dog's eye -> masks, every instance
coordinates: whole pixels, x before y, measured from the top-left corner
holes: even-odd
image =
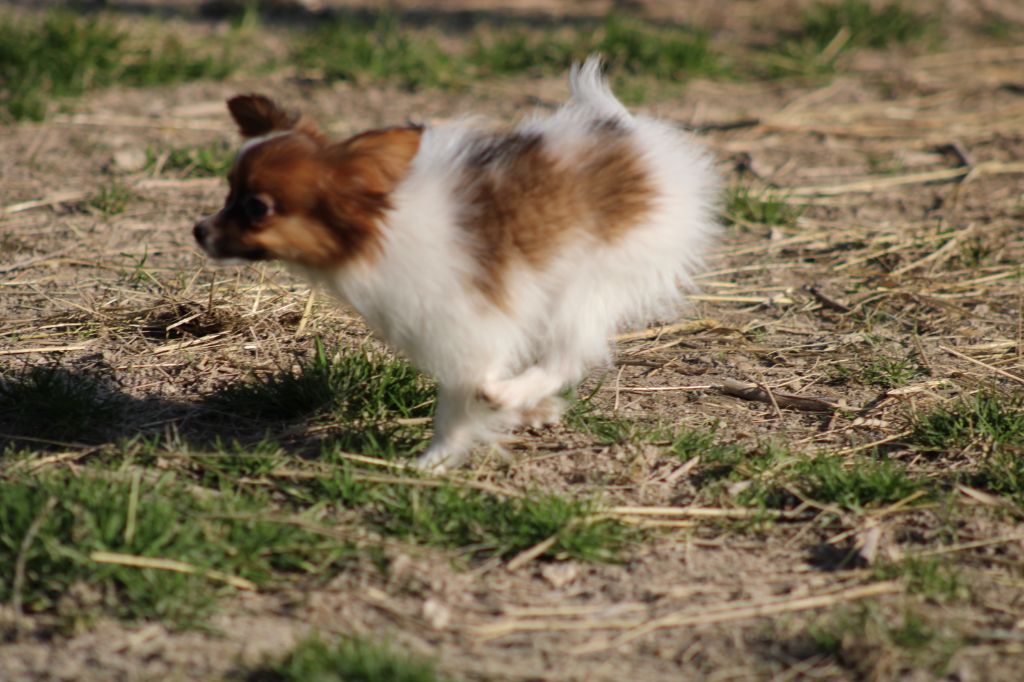
[[[257,196],[250,196],[245,199],[242,206],[246,216],[251,222],[258,222],[265,218],[270,212],[270,204],[262,198]]]

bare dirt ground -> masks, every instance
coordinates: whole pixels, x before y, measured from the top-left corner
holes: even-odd
[[[973,3],[943,3],[948,37],[937,50],[859,52],[841,73],[825,81],[692,81],[674,98],[652,100],[639,108],[699,130],[732,185],[775,186],[782,195],[809,206],[793,225],[731,224],[695,299],[687,327],[650,330],[622,341],[619,364],[584,385],[605,412],[637,420],[715,429],[728,442],[778,441],[802,452],[864,453],[877,446],[918,475],[941,477],[971,462],[952,453],[936,460],[904,443],[911,415],[985,388],[1020,393],[1024,368],[1021,356],[1024,134],[1024,51],[975,29],[984,16]],[[368,562],[315,589],[296,583],[223,601],[206,632],[175,632],[159,623],[132,624],[102,619],[75,633],[36,637],[32,628],[0,646],[0,678],[6,680],[221,679],[286,649],[307,633],[365,633],[437,659],[442,670],[458,678],[543,680],[818,679],[1024,680],[1024,542],[1018,518],[999,501],[966,488],[952,513],[945,504],[899,505],[840,515],[809,504],[800,514],[751,528],[732,519],[672,513],[619,564],[455,562],[451,553],[412,546],[387,549],[395,569],[385,577]],[[431,122],[474,112],[508,122],[563,96],[563,79],[511,79],[444,93],[305,81],[283,69],[276,73],[144,90],[114,88],[87,95],[47,121],[5,126],[0,137],[0,362],[5,371],[49,362],[109,376],[136,407],[119,432],[191,433],[193,404],[240,376],[292,367],[318,336],[356,345],[368,336],[358,319],[320,296],[311,301],[307,285],[274,266],[213,270],[193,245],[189,227],[223,200],[223,179],[177,179],[118,163],[148,149],[234,139],[222,102],[237,91],[261,90],[306,109],[337,135],[412,118]],[[647,443],[600,445],[566,427],[515,434],[508,462],[483,457],[472,470],[475,479],[504,486],[600,495],[609,506],[686,508],[700,492],[692,466]],[[838,656],[815,651],[809,631],[865,599],[893,623],[910,608],[956,642],[940,672],[871,636],[846,642]],[[878,580],[867,563],[839,561],[871,538],[880,557],[932,552],[955,563],[971,596],[951,603],[914,596],[900,580]],[[718,40],[758,38],[757,21],[789,5],[734,2],[735,14],[703,2],[676,13],[706,18]],[[894,390],[873,385],[861,371],[879,358],[912,358],[920,373]],[[138,194],[121,214],[106,217],[82,203],[116,176]],[[72,447],[46,452],[40,466],[73,467],[88,449]],[[731,380],[764,386],[769,400],[746,400],[722,390]],[[843,409],[821,412],[796,409],[774,394],[809,397]],[[217,27],[184,15],[168,19],[207,33]],[[608,3],[582,3],[577,11],[600,14]],[[673,14],[673,3],[650,3],[655,15]],[[536,10],[567,9],[551,0]]]

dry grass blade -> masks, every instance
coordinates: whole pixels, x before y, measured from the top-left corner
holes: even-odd
[[[102,449],[98,447],[85,447],[83,449],[57,453],[36,459],[28,459],[15,462],[9,469],[9,471],[15,471],[23,469],[31,473],[54,464],[62,464],[70,462],[76,462],[89,456]]]
[[[21,202],[8,205],[0,209],[0,214],[12,214],[38,208],[51,206],[57,204],[80,201],[86,198],[88,194],[82,191],[65,191],[54,193],[40,199]]]
[[[884,444],[894,442],[906,437],[913,432],[910,430],[905,430],[898,433],[864,444],[847,448],[837,451],[836,455],[844,456],[871,449]]]
[[[940,248],[917,260],[907,264],[893,271],[892,276],[898,276],[932,263],[947,260],[966,239],[974,233],[974,225],[973,223],[966,228],[952,237]]]
[[[224,583],[241,590],[253,591],[257,590],[257,585],[247,579],[210,569],[202,569],[191,564],[177,560],[133,555],[101,551],[90,552],[89,559],[95,562],[183,573],[201,575],[211,580]]]
[[[88,349],[94,344],[90,343],[82,343],[80,344],[73,344],[62,346],[44,346],[23,348],[19,348],[0,350],[0,356],[31,354],[39,353],[43,354],[48,353],[58,353],[79,351]]]
[[[473,628],[472,633],[479,641],[487,641],[504,637],[514,634],[533,632],[573,631],[616,630],[625,630],[641,626],[644,622],[641,618],[623,619],[604,618],[595,619],[539,619],[531,618],[527,619],[515,618],[490,623]]]
[[[638,386],[606,386],[601,388],[602,391],[610,391],[641,394],[670,392],[707,390],[717,387],[713,384],[697,384],[699,385],[681,386],[656,386],[652,387]]]
[[[613,338],[617,342],[622,342],[658,338],[666,335],[680,333],[695,333],[717,328],[722,325],[714,319],[698,319],[660,327],[654,327],[617,335]]]
[[[907,174],[889,177],[875,178],[837,185],[795,187],[787,189],[787,197],[792,198],[835,196],[847,194],[869,193],[913,185],[950,181],[969,175],[976,177],[980,175],[1009,174],[1017,174],[1024,173],[1024,162],[1002,162],[992,161],[979,164],[973,168],[963,167]]]
[[[905,557],[916,558],[921,558],[938,556],[966,551],[972,549],[1012,543],[1024,543],[1024,533],[1015,533],[1008,535],[987,539],[955,544],[930,550],[925,550],[906,554]]]
[[[30,525],[21,542],[15,564],[12,588],[11,606],[16,619],[22,615],[22,600],[25,578],[26,563],[29,549],[34,541],[47,517],[59,501],[54,497],[50,497]]]
[[[554,535],[529,548],[520,553],[511,559],[505,567],[510,572],[514,572],[538,558],[554,545],[558,540],[558,536]]]
[[[941,350],[955,356],[973,363],[999,375],[1022,384],[1024,384],[1024,377],[1018,376],[984,362],[971,357],[956,350],[945,346],[938,346]]]
[[[807,514],[767,509],[742,509],[691,507],[627,506],[616,506],[602,512],[603,514],[621,517],[650,517],[654,516],[700,518],[750,519],[751,518],[805,518]]]
[[[917,58],[913,62],[915,66],[931,68],[947,68],[951,66],[966,64],[970,65],[991,62],[1008,62],[1024,60],[1024,47],[995,47],[925,55]]]
[[[661,629],[721,623],[827,607],[840,603],[861,600],[886,594],[901,592],[903,588],[898,582],[892,581],[851,588],[826,594],[792,599],[772,600],[725,606],[717,609],[685,609],[648,622],[629,631],[612,640],[600,639],[573,649],[574,654],[588,654],[615,648]]]

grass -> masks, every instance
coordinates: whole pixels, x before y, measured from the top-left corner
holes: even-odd
[[[337,12],[311,30],[290,34],[292,62],[328,80],[392,83],[408,88],[452,88],[485,78],[526,74],[533,76],[563,74],[570,63],[593,53],[602,53],[621,82],[616,85],[630,101],[643,100],[652,85],[678,82],[694,77],[731,78],[731,68],[711,44],[708,32],[682,25],[661,25],[624,12],[612,12],[602,21],[543,28],[515,22],[475,25],[460,48],[445,40],[441,29],[407,25],[391,12]],[[111,85],[142,87],[200,79],[221,80],[240,68],[243,37],[258,21],[252,10],[226,35],[199,48],[178,36],[145,29],[129,29],[108,16],[79,17],[68,11],[55,11],[35,18],[5,17],[0,23],[0,115],[12,120],[43,119],[54,103]],[[917,42],[934,33],[935,22],[906,10],[898,1],[880,7],[863,0],[813,4],[802,17],[799,32],[766,57],[771,75],[832,73],[839,56],[850,47],[883,47]],[[180,159],[183,167],[214,175],[221,162],[216,155],[210,159]]]
[[[943,407],[913,417],[911,442],[926,449],[937,451],[981,445],[996,448],[1003,446],[1024,447],[1024,401],[1021,397],[1005,396],[992,392],[982,392],[971,396],[961,398],[948,407]]]
[[[581,60],[591,53],[601,53],[614,71],[647,76],[664,81],[678,81],[697,76],[711,77],[723,75],[726,71],[720,56],[711,49],[707,33],[685,27],[660,27],[646,21],[620,13],[612,13],[596,28],[578,28],[571,32],[510,30],[494,31],[478,36],[467,60],[483,74],[506,75],[529,73],[550,75],[563,72],[569,63]]]
[[[873,567],[874,575],[880,580],[902,579],[909,593],[919,595],[940,603],[948,603],[963,600],[968,596],[967,586],[959,570],[951,563],[936,557],[917,558],[911,557],[899,562],[880,563]]]
[[[943,676],[953,655],[960,645],[959,638],[940,624],[929,619],[909,603],[894,617],[877,604],[867,603],[852,607],[841,608],[812,624],[807,632],[814,654],[834,657],[842,666],[857,672],[857,676],[868,679],[907,677],[912,670],[921,670],[936,676]]]
[[[458,61],[439,47],[434,35],[424,31],[410,31],[401,26],[396,16],[387,12],[373,14],[345,12],[307,34],[294,38],[293,61],[302,66],[318,70],[325,79],[332,80],[395,82],[407,88],[446,86],[456,81]]]
[[[884,48],[896,45],[906,45],[923,39],[935,29],[936,21],[905,8],[898,0],[883,4],[873,3],[866,0],[842,0],[838,2],[819,2],[809,6],[802,19],[801,36],[821,49],[825,48],[842,30],[849,33],[848,45],[875,48]]]
[[[168,172],[182,178],[213,177],[221,177],[227,174],[233,162],[235,153],[234,149],[227,141],[216,141],[208,144],[173,148],[165,150],[150,148],[147,152],[146,169],[151,171]]]
[[[981,267],[997,251],[992,243],[985,239],[976,237],[968,240],[961,247],[958,256],[950,265],[950,267],[957,265],[971,269],[976,269]]]
[[[199,497],[172,476],[127,476],[92,468],[79,475],[61,474],[0,481],[0,565],[24,564],[23,583],[17,587],[11,573],[0,574],[0,602],[18,598],[29,613],[59,613],[69,599],[81,594],[71,613],[79,619],[101,611],[127,619],[157,618],[178,626],[194,625],[213,608],[215,597],[231,590],[203,573],[212,569],[266,586],[285,574],[302,573],[321,577],[340,564],[349,553],[349,548],[291,524],[273,522],[262,517],[268,499],[224,494]],[[173,560],[193,565],[199,573],[192,574],[94,561],[92,553],[97,551]]]
[[[315,479],[311,499],[331,499],[349,508],[359,510],[365,522],[379,533],[426,545],[461,550],[470,558],[497,557],[507,558],[552,538],[554,543],[541,554],[539,558],[554,559],[576,558],[591,561],[613,561],[634,536],[625,526],[613,520],[596,518],[597,507],[593,503],[556,494],[534,493],[507,497],[453,484],[419,486],[414,479],[383,484],[361,479],[359,471],[346,464],[332,474]]]
[[[689,429],[669,429],[644,425],[626,419],[601,415],[585,400],[574,405],[567,415],[567,424],[594,437],[601,443],[656,442],[667,444],[667,452],[683,460],[699,457],[699,462],[693,473],[695,485],[701,489],[701,495],[724,504],[723,496],[743,506],[766,509],[784,509],[793,507],[805,500],[857,512],[894,503],[922,490],[929,491],[929,483],[910,476],[902,465],[894,461],[872,457],[845,458],[829,452],[812,456],[793,452],[779,443],[763,442],[754,447],[722,442],[714,432]]]
[[[692,443],[707,443],[690,451],[702,452],[700,466],[695,470],[696,482],[704,488],[703,495],[720,498],[730,490],[732,502],[748,507],[767,509],[789,509],[806,500],[814,503],[857,512],[892,504],[929,487],[925,481],[911,477],[901,465],[892,461],[867,457],[846,458],[830,453],[823,453],[813,456],[795,453],[778,444],[764,443],[754,448],[716,443],[707,436],[689,436]]]
[[[329,415],[346,429],[335,443],[346,449],[377,454],[392,454],[423,439],[422,429],[404,427],[395,420],[429,417],[433,403],[433,388],[431,383],[406,362],[366,348],[347,353],[328,354],[319,340],[312,357],[304,361],[297,372],[288,371],[266,377],[257,377],[225,387],[210,398],[210,404],[217,410],[256,420],[292,420]]]
[[[677,81],[696,76],[717,76],[726,73],[721,58],[711,49],[707,33],[683,27],[662,27],[637,18],[613,12],[600,24],[541,30],[516,24],[476,26],[467,49],[442,49],[437,32],[404,26],[392,13],[345,13],[312,32],[294,37],[293,59],[329,80],[393,82],[407,88],[456,87],[479,78],[525,74],[547,75],[564,73],[570,64],[596,52],[603,54],[615,72],[645,76],[664,81]]]
[[[194,451],[179,441],[162,444],[157,436],[100,452],[75,471],[23,473],[34,455],[9,449],[3,456],[19,465],[0,481],[0,564],[13,568],[0,574],[0,602],[16,602],[26,613],[46,616],[60,628],[75,628],[102,613],[129,620],[158,619],[178,628],[201,627],[220,596],[233,592],[222,576],[248,580],[265,589],[300,579],[326,580],[356,556],[356,548],[344,539],[352,529],[368,546],[361,551],[376,553],[375,536],[386,536],[421,545],[457,550],[460,559],[509,558],[547,541],[537,560],[615,561],[637,533],[615,520],[599,517],[594,503],[553,494],[502,495],[450,482],[424,482],[414,476],[381,478],[378,470],[366,471],[328,451],[311,465],[312,476],[292,476],[310,465],[269,441],[251,445],[216,445],[210,450]],[[95,551],[174,562],[194,567],[187,572],[96,561]]]
[[[335,503],[359,512],[361,519],[377,532],[431,546],[461,549],[471,556],[511,556],[551,538],[555,541],[541,557],[612,561],[631,536],[620,523],[592,518],[597,508],[590,502],[540,493],[510,498],[452,484],[420,486],[414,478],[383,483],[370,480],[343,456],[352,451],[388,457],[407,454],[424,442],[422,427],[402,427],[395,419],[429,416],[433,393],[430,384],[407,363],[367,349],[331,356],[318,341],[314,355],[302,364],[300,370],[236,384],[218,393],[212,402],[217,410],[258,419],[290,420],[324,415],[341,424],[342,434],[325,440],[319,460],[331,468],[306,481],[287,485],[287,494],[304,505]],[[282,454],[269,442],[262,447],[246,447],[244,457],[225,456],[240,447],[222,448],[222,456],[202,459],[203,482],[229,486],[240,476],[260,476],[280,466]]]
[[[817,2],[807,8],[801,18],[801,25],[798,32],[780,44],[774,52],[765,55],[766,75],[773,77],[801,76],[810,77],[832,74],[837,68],[839,58],[853,48],[863,47],[879,49],[899,45],[909,45],[936,35],[937,21],[908,10],[898,0],[882,5],[864,0],[840,0],[833,2]]]
[[[232,55],[234,40],[211,41],[219,47],[210,52],[188,45],[175,35],[165,34],[156,37],[126,30],[113,20],[102,16],[83,18],[66,11],[55,11],[38,18],[23,18],[7,15],[0,18],[0,118],[40,120],[48,113],[53,100],[78,96],[90,90],[117,84],[136,87],[143,87],[199,79],[222,79],[234,71],[237,65]]]
[[[1009,499],[1024,511],[1024,448],[1018,447],[1010,449],[1001,449],[986,455],[973,471],[964,477],[964,482],[969,486],[984,489],[992,493],[1003,496]]]
[[[14,434],[78,442],[87,442],[99,437],[119,419],[123,408],[108,392],[98,378],[82,373],[74,373],[54,365],[30,366],[0,377],[0,424],[4,430]]]
[[[893,504],[927,488],[925,481],[911,477],[902,465],[894,461],[869,457],[846,458],[833,454],[821,454],[814,457],[802,457],[790,468],[788,475],[794,488],[805,497],[814,501],[856,511]]]
[[[544,560],[580,559],[590,561],[617,561],[622,550],[638,537],[635,532],[615,520],[599,517],[600,508],[593,501],[545,492],[502,494],[461,485],[456,481],[423,481],[414,475],[381,477],[379,470],[365,470],[346,459],[347,451],[335,442],[328,443],[318,457],[309,462],[286,453],[271,439],[255,444],[220,444],[195,452],[176,444],[170,451],[153,443],[139,445],[130,460],[149,466],[158,463],[174,467],[204,489],[239,498],[259,500],[271,490],[280,509],[330,509],[380,535],[427,546],[456,550],[466,559],[507,558],[550,539],[552,543],[538,558]]]
[[[794,227],[797,220],[803,212],[803,208],[789,203],[784,196],[769,191],[760,191],[741,186],[732,188],[728,193],[726,199],[726,218],[732,224],[749,224]]]
[[[289,468],[291,458],[284,452],[279,444],[268,438],[257,442],[243,444],[236,441],[225,443],[218,440],[199,451],[191,451],[180,446],[174,448],[174,454],[186,462],[197,483],[211,489],[239,494],[245,494],[253,484],[248,482],[263,481],[275,471]],[[158,441],[137,451],[134,456],[139,456],[147,465],[155,463],[165,455]]]
[[[316,636],[301,641],[287,656],[278,661],[269,663],[246,676],[250,682],[441,682],[446,678],[437,672],[433,663],[398,651],[388,645],[357,637],[341,637],[331,645]]]
[[[598,442],[605,445],[622,444],[634,441],[649,440],[654,436],[656,429],[620,415],[610,415],[598,410],[592,400],[594,393],[586,398],[579,400],[574,400],[569,396],[571,403],[563,419],[564,423],[571,428],[594,438]]]
[[[865,456],[848,458],[829,453],[823,453],[812,456],[791,451],[782,444],[769,441],[753,446],[722,442],[715,432],[682,428],[674,430],[658,426],[645,425],[623,418],[604,415],[597,411],[588,400],[581,400],[572,406],[566,417],[567,425],[592,436],[605,445],[635,442],[655,442],[666,446],[666,452],[684,460],[700,457],[692,479],[703,495],[725,505],[724,496],[743,506],[766,509],[784,509],[793,507],[805,500],[855,511],[892,504],[930,486],[924,481],[911,477],[902,465],[894,461]]]
[[[113,181],[104,186],[88,199],[88,205],[107,217],[123,213],[130,202],[137,197],[135,192],[130,188],[116,181]]]
[[[881,388],[888,389],[904,386],[915,378],[921,375],[921,368],[912,360],[905,358],[880,357],[869,362],[862,370],[861,377],[865,383]]]
[[[538,558],[552,560],[571,558],[593,561],[616,561],[620,551],[636,538],[635,533],[615,520],[599,518],[600,508],[592,501],[544,492],[504,495],[461,485],[457,482],[423,481],[413,475],[380,478],[379,471],[368,471],[343,458],[345,453],[333,445],[326,447],[310,468],[303,469],[303,461],[286,454],[272,440],[252,445],[215,445],[210,451],[166,453],[155,447],[137,455],[139,463],[174,460],[198,484],[231,496],[244,497],[273,490],[285,507],[341,509],[344,517],[356,520],[381,535],[432,547],[459,550],[466,559],[507,558],[554,537],[553,544]],[[313,475],[296,477],[283,472],[308,471]]]

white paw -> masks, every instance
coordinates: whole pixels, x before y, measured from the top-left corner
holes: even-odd
[[[533,409],[546,400],[546,396],[558,390],[560,383],[541,369],[534,367],[517,376],[510,379],[489,381],[484,387],[477,392],[478,399],[489,404],[495,409],[507,411],[524,411]]]
[[[558,396],[548,396],[532,407],[524,408],[520,410],[520,423],[531,428],[539,428],[556,424],[560,421],[566,407],[566,402]]]
[[[459,467],[464,463],[466,456],[464,452],[457,452],[444,448],[429,447],[425,453],[415,460],[412,466],[417,469],[426,473],[437,474],[442,474]]]

